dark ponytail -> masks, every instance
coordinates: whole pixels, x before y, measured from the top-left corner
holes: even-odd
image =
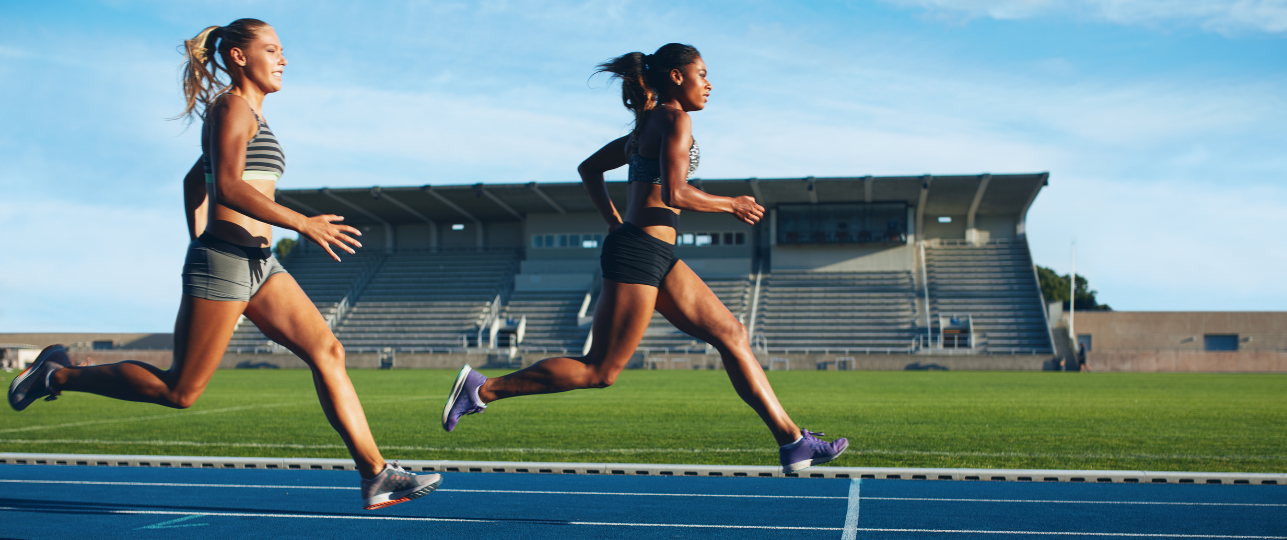
[[[696,62],[700,55],[697,49],[689,45],[670,43],[659,48],[654,54],[648,55],[638,52],[632,52],[609,60],[597,66],[596,74],[605,72],[622,81],[622,101],[624,106],[635,114],[635,135],[645,125],[648,114],[656,107],[659,97],[659,89],[667,86],[670,72]]]
[[[242,18],[222,27],[214,26],[205,28],[195,37],[184,42],[185,63],[182,68],[182,83],[185,100],[185,110],[173,119],[186,118],[191,121],[194,116],[204,117],[204,110],[217,97],[228,89],[228,85],[218,79],[219,71],[229,75],[230,51],[234,48],[246,49],[255,38],[258,31],[270,25],[258,19]]]

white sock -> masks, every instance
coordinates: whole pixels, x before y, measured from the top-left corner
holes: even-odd
[[[488,406],[482,402],[478,395],[478,392],[482,385],[480,385],[472,390],[472,397],[475,405],[484,408]]]
[[[782,445],[781,448],[789,450],[793,449],[799,446],[802,442],[804,438],[802,434],[800,437],[793,442],[785,445]]]

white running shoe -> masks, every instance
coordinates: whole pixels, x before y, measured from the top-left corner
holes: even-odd
[[[382,508],[411,500],[428,494],[435,490],[442,482],[442,478],[440,474],[415,475],[403,469],[395,462],[391,464],[386,462],[384,470],[378,475],[371,479],[362,479],[361,488],[365,509],[370,510]]]

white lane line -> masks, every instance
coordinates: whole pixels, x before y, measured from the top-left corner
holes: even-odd
[[[502,523],[512,526],[522,521],[508,520],[496,520],[480,518],[442,518],[387,516],[362,516],[306,514],[245,513],[237,512],[200,512],[137,510],[107,510],[89,509],[82,511],[52,508],[70,513],[83,513],[137,515],[173,515],[180,516],[197,515],[215,517],[245,517],[377,521],[448,522],[471,523]],[[702,524],[635,523],[534,520],[526,522],[532,524],[633,527],[721,529],[790,530],[817,531],[839,531],[838,527],[808,527]],[[0,507],[0,510],[28,512],[36,508]]]
[[[97,420],[47,425],[30,426],[18,428],[0,429],[0,433],[9,433],[85,426],[118,423],[185,417],[264,408],[269,408],[301,405],[309,402],[291,402],[282,403],[242,406],[205,410],[177,412],[172,413],[133,417]]]
[[[861,479],[852,479],[850,484],[847,513],[842,536],[842,540],[857,540],[857,527],[859,520],[859,512],[860,490]]]
[[[1244,539],[1265,540],[1287,540],[1287,536],[1233,535],[1174,534],[1148,533],[1079,532],[1065,531],[1008,531],[974,530],[922,529],[867,528],[860,528],[859,531],[868,532],[890,532],[933,533],[946,534],[950,533],[969,534],[1020,535],[1077,536],[1112,537],[1176,538]]]
[[[729,494],[647,493],[528,490],[496,490],[440,488],[439,492],[574,495],[615,496],[700,497],[727,498],[848,500],[855,517],[860,480],[853,479],[848,496]],[[1068,500],[981,499],[957,498],[868,497],[864,500],[900,501],[1011,503],[1064,504],[1086,505],[1091,504],[1124,505],[1188,506],[1239,507],[1287,507],[1287,503],[1242,503],[1220,502]],[[358,490],[358,487],[333,486],[275,485],[153,482],[95,481],[23,479],[0,479],[0,483],[38,484],[103,485],[123,486],[264,489],[339,490]]]
[[[1286,503],[1243,503],[1209,502],[1135,501],[1068,500],[1029,500],[1007,499],[980,499],[958,498],[920,498],[898,497],[865,497],[868,500],[909,501],[973,502],[996,503],[1028,503],[1051,504],[1078,504],[1145,505],[1203,506],[1274,507],[1287,507]]]
[[[469,493],[495,493],[518,494],[615,496],[666,497],[746,498],[751,499],[801,499],[824,500],[843,500],[848,497],[834,496],[731,494],[648,493],[523,490],[504,490],[458,489],[443,488],[435,491],[440,492]],[[100,485],[149,487],[231,488],[250,489],[343,490],[358,490],[358,487],[275,485],[220,484],[202,483],[170,483],[148,482],[98,481],[34,480],[0,479],[0,483],[43,484]]]
[[[605,454],[703,454],[707,453],[726,454],[768,454],[772,448],[543,448],[527,447],[505,448],[448,447],[389,445],[380,448],[392,450],[436,452],[464,452],[490,454],[506,453],[529,454]],[[1287,456],[1228,455],[1224,456],[1125,454],[1069,454],[962,452],[861,449],[850,448],[848,452],[869,455],[972,457],[1066,458],[1073,459],[1211,459],[1253,461],[1287,461]],[[0,439],[0,443],[27,444],[70,444],[220,447],[305,449],[346,449],[344,445],[333,444],[249,443],[147,440],[53,439]],[[69,427],[85,425],[176,417],[183,415],[206,414],[256,408],[307,404],[312,402],[299,402],[245,407],[120,419],[7,429],[0,433]],[[387,402],[412,400],[418,398],[404,398]]]

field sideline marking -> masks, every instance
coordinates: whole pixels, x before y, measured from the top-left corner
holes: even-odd
[[[165,419],[198,415],[203,415],[254,409],[301,405],[310,402],[291,402],[287,403],[266,404],[231,407],[188,412],[188,411],[164,414],[122,418],[87,421],[48,425],[30,426],[18,428],[0,429],[0,433],[7,433],[86,426],[93,425],[130,422],[159,419]]]
[[[856,520],[860,479],[852,479],[848,496],[767,495],[747,494],[701,494],[568,491],[457,489],[447,488],[435,490],[439,492],[470,493],[546,494],[555,495],[633,496],[686,497],[792,499],[849,500],[853,514]],[[1039,500],[1009,499],[925,498],[889,497],[869,497],[865,500],[957,502],[1064,504],[1154,505],[1167,506],[1263,507],[1287,507],[1287,503],[1239,503],[1217,502],[1149,501]],[[358,490],[358,487],[338,486],[270,485],[195,483],[99,481],[0,479],[0,483],[37,484],[105,485],[121,486],[219,488],[330,490]]]
[[[669,453],[690,454],[713,453],[771,453],[771,448],[748,449],[744,448],[629,448],[581,449],[537,448],[472,448],[381,445],[382,449],[393,450],[439,452],[510,453],[581,454],[652,454]],[[1123,455],[1101,454],[1042,454],[969,452],[878,450],[850,448],[850,452],[869,455],[972,457],[1080,458],[1085,459],[1226,459],[1252,461],[1286,461],[1287,456],[1235,456],[1164,455],[1130,454]],[[211,447],[275,448],[292,449],[346,449],[344,445],[332,444],[253,443],[154,440],[142,441],[123,441],[88,439],[0,439],[0,443],[27,444],[82,444]],[[0,431],[5,432],[75,426],[96,423],[107,423],[112,421],[101,421],[49,426],[35,426]],[[139,417],[135,419],[166,418],[176,415],[159,415],[155,417]],[[210,412],[224,412],[232,409],[224,409]]]
[[[532,524],[600,526],[677,528],[728,529],[789,530],[820,531],[840,531],[839,527],[801,527],[779,526],[689,524],[593,522],[550,520],[497,520],[481,518],[446,518],[383,516],[360,516],[305,514],[248,513],[240,512],[194,512],[147,510],[92,510],[93,513],[133,515],[171,515],[182,516],[197,515],[213,517],[246,517],[381,521],[446,522],[473,523],[501,523],[509,525],[526,521]],[[30,512],[33,508],[0,507],[0,510]],[[50,511],[73,514],[82,513],[74,510],[50,509],[40,509],[46,512]]]
[[[857,527],[859,520],[859,508],[861,479],[854,479],[850,481],[847,511],[842,536],[842,540],[857,540]]]

